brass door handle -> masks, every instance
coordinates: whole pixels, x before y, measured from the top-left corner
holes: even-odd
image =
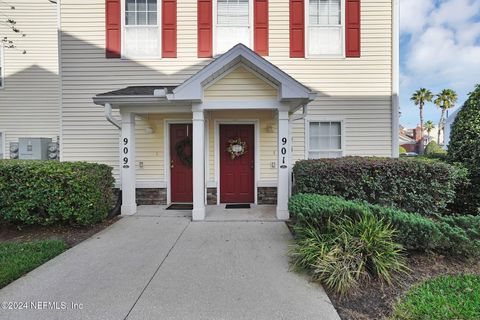
[[[170,167],[173,168],[174,168],[174,162],[175,161],[171,160],[171,164]]]

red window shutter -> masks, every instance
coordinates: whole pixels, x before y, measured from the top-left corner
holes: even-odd
[[[198,57],[212,57],[212,0],[198,0],[198,7],[197,11],[198,17],[197,16],[198,30]]]
[[[162,3],[162,57],[167,58],[176,58],[177,52],[177,0],[163,0]]]
[[[290,58],[305,58],[305,41],[304,4],[304,0],[290,0]]]
[[[120,58],[121,56],[121,0],[106,0],[106,58]]]
[[[268,0],[254,0],[254,51],[260,55],[267,56],[269,51],[269,47],[268,42],[269,42],[268,13]]]
[[[346,28],[345,33],[346,53],[346,57],[360,57],[361,50],[360,25],[360,0],[346,0]]]

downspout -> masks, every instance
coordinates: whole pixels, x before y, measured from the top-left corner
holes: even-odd
[[[110,103],[105,103],[104,109],[105,113],[105,117],[107,120],[109,122],[115,126],[119,129],[121,129],[121,125],[120,121],[119,121],[113,117],[112,112],[112,108]]]
[[[399,157],[399,67],[400,63],[399,58],[399,0],[393,0],[392,19],[392,39],[393,37],[392,46],[392,94],[391,98],[392,112],[392,157],[396,158]]]
[[[304,104],[302,108],[303,110],[301,114],[297,115],[292,114],[290,117],[289,122],[289,135],[290,145],[293,146],[292,139],[292,130],[293,122],[296,121],[304,119],[307,115],[307,104]],[[292,150],[290,150],[290,156],[289,177],[289,196],[293,195],[292,194],[293,180],[292,161]]]

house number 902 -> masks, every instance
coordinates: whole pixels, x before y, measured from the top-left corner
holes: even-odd
[[[123,154],[125,155],[123,158],[123,168],[129,168],[129,159],[128,154],[129,150],[128,145],[127,147],[129,141],[128,138],[124,138],[123,141],[124,146],[123,150]]]

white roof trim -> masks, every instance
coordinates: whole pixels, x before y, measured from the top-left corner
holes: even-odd
[[[210,63],[201,70],[174,89],[172,93],[167,95],[169,100],[178,100],[201,101],[203,96],[203,87],[238,64],[241,63],[259,74],[278,86],[280,100],[286,100],[299,99],[311,101],[316,97],[316,93],[312,92],[311,90],[271,63],[258,55],[243,44],[238,44]]]

